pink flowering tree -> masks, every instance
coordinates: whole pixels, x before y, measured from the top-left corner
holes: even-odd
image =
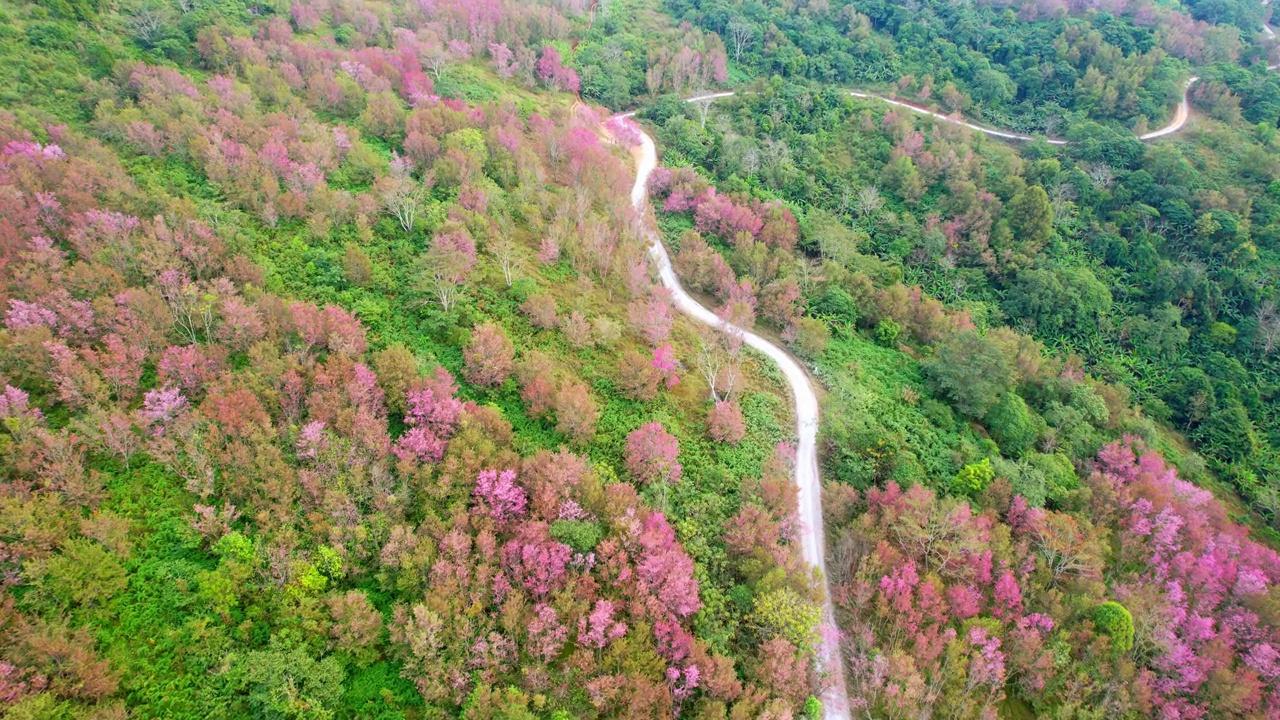
[[[516,471],[507,469],[500,472],[489,468],[478,475],[474,491],[475,497],[483,503],[484,511],[500,526],[504,526],[522,517],[527,513],[528,497],[524,489],[516,483]]]
[[[735,446],[745,438],[746,428],[741,408],[736,401],[716,401],[708,414],[708,432],[713,440]]]
[[[679,446],[678,439],[657,422],[650,422],[643,425],[628,435],[626,442],[625,458],[628,472],[642,484],[661,483],[663,497],[663,506],[666,507],[666,496],[668,483],[678,482],[683,471],[677,459],[679,454]]]
[[[536,598],[543,598],[563,585],[572,550],[569,546],[551,539],[546,524],[535,522],[524,522],[516,532],[516,537],[505,544],[501,551],[501,562],[505,576],[522,587]]]
[[[628,626],[614,618],[615,608],[613,603],[607,600],[597,600],[590,613],[579,621],[577,642],[580,646],[598,651],[602,650],[615,640],[625,635]]]
[[[639,540],[642,551],[637,563],[637,571],[641,582],[658,601],[663,608],[678,618],[687,618],[701,607],[698,591],[698,581],[693,577],[694,563],[676,539],[674,531],[661,512],[652,512],[645,518]]]
[[[501,385],[514,369],[514,346],[501,327],[492,323],[485,323],[473,329],[471,341],[464,350],[464,375],[471,384],[491,387]]]
[[[669,388],[679,384],[679,378],[677,372],[680,366],[673,347],[668,343],[664,343],[654,348],[650,365],[664,377]]]
[[[576,72],[563,64],[562,58],[559,52],[555,47],[548,45],[543,47],[537,62],[536,71],[538,78],[548,87],[555,90],[562,90],[577,93],[580,87],[580,80]]]
[[[150,390],[144,395],[142,408],[138,411],[139,417],[145,427],[150,428],[153,435],[158,436],[163,435],[166,429],[173,421],[177,419],[188,406],[188,402],[177,387]]]
[[[406,393],[407,412],[404,420],[409,429],[396,441],[393,451],[399,459],[415,462],[438,462],[443,456],[447,440],[452,436],[462,410],[462,403],[455,397],[456,385],[451,375],[443,368],[437,368],[432,377],[417,383]]]
[[[468,278],[477,260],[476,245],[468,232],[462,228],[436,235],[420,266],[418,289],[432,293],[446,312],[453,308],[461,296]]]
[[[632,301],[628,307],[628,318],[633,326],[647,342],[655,346],[664,342],[670,334],[672,323],[671,303],[670,296],[665,290],[655,289],[651,297]]]

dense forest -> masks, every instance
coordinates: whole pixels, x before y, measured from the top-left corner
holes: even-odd
[[[0,713],[6,718],[908,718],[1271,718],[1280,713],[1280,375],[1280,162],[1280,73],[1268,71],[1267,7],[1253,2],[977,3],[434,0],[0,1]],[[817,390],[828,577],[806,565],[798,497],[796,410],[779,368],[742,342],[750,329],[799,357]],[[719,320],[707,326],[679,314],[645,247],[655,227],[681,281]],[[1062,139],[1011,144],[847,91],[857,88],[1006,129]],[[639,133],[653,136],[663,160],[646,185],[653,213],[632,206]],[[1192,123],[1156,143],[1136,137],[1164,123],[1191,74]],[[736,96],[687,104],[685,98],[731,88]],[[842,663],[820,657],[824,639],[835,637]]]

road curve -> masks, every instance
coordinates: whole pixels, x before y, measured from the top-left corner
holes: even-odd
[[[982,126],[935,112],[919,106],[870,93],[852,90],[848,92],[854,97],[876,99],[892,105],[904,108],[910,111],[929,116],[953,124],[961,126],[999,138],[1026,141],[1034,141],[1035,137],[1002,131]],[[1068,141],[1060,139],[1045,137],[1046,142],[1055,145],[1067,145]]]
[[[828,684],[822,698],[825,720],[850,720],[850,715],[832,605],[826,578],[825,543],[816,443],[818,420],[818,399],[806,372],[793,357],[766,339],[743,329],[745,343],[773,360],[786,378],[795,400],[798,439],[795,473],[802,530],[802,553],[806,562],[821,571],[824,600],[822,628],[818,650],[818,662],[828,678]],[[668,254],[659,234],[649,227],[650,255],[658,269],[661,283],[671,291],[677,309],[704,324],[718,328],[724,325],[715,313],[701,304],[685,291],[674,271]],[[640,130],[640,144],[631,150],[636,166],[636,176],[631,195],[633,205],[641,217],[645,217],[648,203],[647,182],[657,163],[656,149],[652,137]],[[733,93],[718,93],[689,100],[713,100]]]
[[[1139,136],[1139,140],[1149,140],[1172,134],[1181,130],[1189,117],[1189,106],[1188,95],[1190,88],[1199,78],[1194,75],[1184,83],[1181,98],[1175,112],[1174,118],[1166,126]]]
[[[970,129],[994,137],[1008,140],[1029,141],[1037,139],[1036,137],[1000,130],[972,123],[962,119],[942,114],[914,104],[863,91],[849,90],[851,96],[864,99],[873,99],[948,123]],[[1200,78],[1191,76],[1184,84],[1180,100],[1175,110],[1174,118],[1166,125],[1158,129],[1139,136],[1139,140],[1152,140],[1178,132],[1184,127],[1189,117],[1189,104],[1188,95],[1190,88]],[[687,103],[708,102],[737,95],[733,90],[687,98]],[[1067,146],[1071,142],[1065,139],[1044,137],[1045,141],[1052,145]],[[1277,66],[1268,66],[1269,70]]]

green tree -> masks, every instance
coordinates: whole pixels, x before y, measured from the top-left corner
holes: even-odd
[[[1186,428],[1197,425],[1205,420],[1215,405],[1215,397],[1212,382],[1205,372],[1197,367],[1185,366],[1177,369],[1170,378],[1162,398],[1172,411],[1174,420]]]
[[[1062,268],[1058,269],[1031,269],[1019,274],[1008,290],[1004,307],[1012,317],[1032,319],[1041,333],[1051,335],[1065,331],[1076,333],[1096,327],[1097,318],[1109,310],[1112,302],[1111,293],[1088,268]]]
[[[461,717],[465,720],[536,720],[538,716],[529,709],[530,698],[516,687],[494,688],[486,684],[480,684],[472,692],[463,707]]]
[[[814,641],[821,614],[819,606],[805,599],[789,587],[784,587],[762,593],[756,596],[752,619],[764,637],[780,636],[799,647],[807,647]]]
[[[953,491],[957,494],[973,497],[981,492],[995,479],[995,472],[991,460],[987,457],[977,462],[968,464],[962,467],[953,478],[951,483]]]
[[[104,604],[128,585],[124,569],[118,560],[99,543],[85,539],[71,539],[64,544],[61,552],[44,563],[45,576],[36,584],[63,605],[88,606]]]
[[[550,531],[553,538],[569,546],[576,552],[585,554],[594,550],[602,538],[602,529],[598,522],[583,520],[559,520],[551,524]]]
[[[1229,402],[1213,411],[1208,418],[1197,430],[1194,437],[1200,442],[1209,454],[1221,460],[1238,461],[1245,459],[1253,453],[1257,440],[1251,420],[1247,411],[1239,402]]]
[[[1132,648],[1134,639],[1134,628],[1132,614],[1122,605],[1113,601],[1106,601],[1094,609],[1093,620],[1098,631],[1110,637],[1114,649],[1120,653],[1126,653]]]
[[[983,418],[1012,386],[1013,374],[1008,361],[998,347],[974,330],[952,336],[941,344],[933,359],[924,364],[924,372],[934,390],[950,400],[957,410],[973,418]]]
[[[883,318],[877,324],[875,328],[875,338],[877,343],[883,346],[892,348],[897,347],[897,342],[902,329],[900,325],[891,318]]]
[[[996,233],[992,238],[998,254],[997,260],[1003,265],[1015,267],[1026,265],[1047,245],[1053,233],[1054,213],[1047,194],[1041,185],[1030,185],[1013,196],[1005,207],[1004,219],[1007,224],[1009,234]]]
[[[273,649],[234,654],[228,660],[229,668],[224,677],[227,688],[244,697],[248,706],[246,715],[263,718],[279,718],[315,720],[327,720],[333,717],[343,692],[344,671],[339,661],[333,657],[316,660],[300,647],[289,649],[274,646]]]
[[[1031,449],[1044,430],[1045,424],[1041,418],[1028,408],[1025,402],[1017,393],[1010,391],[1001,395],[999,402],[987,413],[982,422],[1006,456],[1021,457]]]

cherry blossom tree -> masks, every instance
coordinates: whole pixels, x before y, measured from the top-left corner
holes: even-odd
[[[444,455],[445,443],[452,435],[462,411],[462,403],[455,398],[456,386],[453,378],[445,369],[437,367],[432,377],[416,382],[406,394],[407,411],[404,420],[409,429],[396,442],[393,452],[401,459],[419,462],[438,462]]]
[[[637,563],[637,572],[641,581],[666,609],[679,618],[686,618],[702,606],[698,594],[698,582],[693,576],[693,562],[675,538],[675,533],[661,512],[652,512],[645,519],[640,537],[640,544],[643,552]]]
[[[515,470],[504,470],[500,472],[493,469],[482,471],[477,478],[475,489],[475,496],[483,501],[488,513],[500,526],[505,525],[525,515],[528,504],[527,492],[515,483],[516,475]]]
[[[554,397],[554,404],[557,422],[556,429],[578,444],[585,443],[594,435],[596,423],[599,417],[599,410],[587,387],[577,380],[570,380],[561,384]]]
[[[514,346],[502,328],[492,323],[486,323],[474,328],[470,342],[464,350],[465,367],[464,376],[472,384],[490,387],[502,384],[514,369]]]
[[[736,446],[745,437],[746,428],[741,409],[736,401],[716,401],[714,405],[708,414],[708,432],[713,440]]]
[[[650,422],[642,425],[627,436],[626,447],[626,465],[628,472],[640,482],[647,484],[655,482],[667,483],[679,481],[682,469],[678,461],[679,449],[678,439],[657,422]]]
[[[461,229],[436,234],[430,248],[420,264],[418,289],[433,293],[444,311],[448,312],[455,306],[463,291],[464,285],[477,260],[475,244],[469,233]]]
[[[663,289],[655,289],[648,299],[636,299],[628,305],[628,319],[646,341],[655,346],[665,341],[670,334],[672,322],[670,293]]]
[[[536,69],[537,75],[549,88],[577,93],[580,86],[580,80],[576,72],[563,65],[562,57],[555,47],[548,45],[543,47],[538,59]]]

